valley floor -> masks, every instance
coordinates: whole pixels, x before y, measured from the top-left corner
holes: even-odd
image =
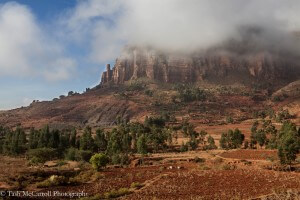
[[[288,199],[280,196],[289,196],[293,199],[300,199],[300,167],[296,165],[293,171],[281,171],[277,164],[277,155],[276,151],[264,150],[244,150],[243,149],[226,151],[222,150],[202,151],[194,151],[183,153],[175,153],[153,154],[143,158],[136,156],[129,167],[110,166],[99,172],[93,171],[88,163],[66,162],[67,163],[54,162],[48,163],[48,166],[32,167],[26,165],[26,160],[22,158],[12,158],[1,156],[0,171],[0,190],[25,190],[39,192],[55,191],[66,192],[82,192],[87,193],[90,197],[85,199],[98,199],[114,197],[118,197],[121,199]],[[56,175],[69,177],[77,180],[77,184],[64,184],[53,186],[38,187],[38,184],[52,175]]]

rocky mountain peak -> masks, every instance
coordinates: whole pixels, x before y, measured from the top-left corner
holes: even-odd
[[[299,78],[300,72],[299,62],[296,62],[297,59],[286,56],[281,52],[277,53],[262,50],[254,52],[243,52],[241,46],[234,51],[223,48],[218,48],[203,52],[190,54],[166,53],[151,48],[127,47],[122,54],[117,60],[113,68],[108,64],[104,73],[102,74],[101,85],[110,84],[121,84],[127,81],[139,78],[147,78],[166,83],[191,83],[205,80],[208,81],[218,82],[223,81],[249,83],[255,81],[261,81],[276,84],[282,82],[290,82]]]

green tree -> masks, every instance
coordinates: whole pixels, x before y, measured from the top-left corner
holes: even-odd
[[[227,133],[222,133],[220,141],[220,144],[221,148],[226,149],[233,149],[240,148],[243,143],[245,136],[241,132],[239,129],[235,129],[234,131],[230,129]]]
[[[71,134],[70,141],[70,146],[74,148],[76,148],[76,146],[77,134],[76,129],[73,129]]]
[[[108,140],[107,142],[107,140],[103,129],[97,129],[96,131],[95,144],[97,148],[98,153],[99,152],[106,151],[107,147]]]
[[[213,137],[210,135],[207,137],[207,140],[208,144],[206,148],[209,149],[217,149],[217,146],[215,145],[215,141]]]
[[[187,143],[187,144],[190,148],[192,150],[196,150],[198,148],[199,140],[196,139],[195,136],[192,136],[188,142]]]
[[[108,155],[111,156],[115,154],[118,154],[122,152],[122,143],[121,136],[115,128],[110,134],[109,140],[108,141],[107,150],[106,150]]]
[[[128,133],[124,133],[126,134],[123,134],[122,139],[122,149],[124,153],[128,153],[131,149],[131,137]]]
[[[258,130],[260,131],[256,132],[255,136],[255,140],[257,141],[261,148],[263,147],[267,140],[266,133],[265,134],[264,130]]]
[[[142,135],[138,138],[137,143],[137,149],[138,153],[143,154],[147,154],[147,148],[146,139],[144,135]]]
[[[36,138],[36,132],[34,128],[32,128],[30,129],[29,138],[28,145],[29,149],[33,149],[37,148],[38,142],[38,140]]]
[[[39,135],[38,148],[42,148],[47,147],[47,146],[49,142],[50,136],[51,138],[50,130],[48,125],[47,125],[41,130],[41,134]]]
[[[228,145],[229,141],[228,140],[229,138],[227,133],[223,133],[221,134],[220,143],[220,147],[223,149],[228,149],[229,148]]]
[[[57,149],[58,147],[59,151],[63,152],[64,151],[68,148],[69,148],[69,134],[65,133],[61,133],[59,136],[59,143]]]
[[[199,135],[199,136],[198,140],[200,145],[202,145],[203,149],[205,147],[206,143],[205,137],[206,137],[208,133],[206,131],[202,130],[201,130],[199,134],[198,133],[194,135],[196,136]]]
[[[92,136],[92,131],[90,127],[86,127],[83,134],[80,138],[80,150],[89,150],[93,151],[94,149],[94,140]]]
[[[295,124],[294,124],[290,122],[284,122],[284,123],[280,131],[278,146],[278,155],[282,164],[286,164],[291,165],[292,163],[296,158],[296,157],[300,150],[300,137],[297,131]]]
[[[53,130],[52,132],[51,130],[49,141],[47,145],[48,148],[58,148],[58,147],[60,143],[60,131],[58,130]]]
[[[23,129],[19,127],[17,127],[15,131],[13,133],[11,144],[11,149],[10,147],[11,152],[9,153],[13,154],[17,154],[24,153],[26,149],[26,138],[25,133]]]
[[[240,148],[241,144],[242,145],[245,138],[244,134],[242,134],[242,133],[239,129],[235,129],[234,131],[229,130],[230,135],[232,142],[233,149],[234,148]]]

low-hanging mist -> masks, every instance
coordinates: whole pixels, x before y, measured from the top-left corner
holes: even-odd
[[[270,0],[261,1],[259,0],[243,1],[235,0],[219,1],[203,0],[166,0],[162,1],[156,0],[120,0],[114,1],[104,0],[100,1],[96,0],[92,0],[79,3],[77,7],[65,17],[63,21],[73,38],[80,41],[83,35],[91,35],[91,57],[96,61],[105,61],[113,59],[119,55],[120,51],[125,44],[137,46],[148,46],[165,51],[188,53],[222,46],[225,49],[232,49],[234,44],[244,45],[248,52],[260,50],[293,52],[294,53],[299,51],[299,39],[295,36],[300,26],[300,18],[298,12],[300,8],[300,2],[295,0],[288,1]]]

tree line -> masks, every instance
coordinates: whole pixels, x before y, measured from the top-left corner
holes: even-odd
[[[158,117],[147,117],[143,123],[122,121],[121,119],[117,119],[117,126],[109,131],[99,128],[94,133],[90,127],[84,128],[83,132],[79,134],[75,129],[69,130],[50,130],[48,125],[38,130],[31,128],[28,134],[20,127],[16,127],[14,130],[0,126],[0,153],[7,155],[25,155],[33,163],[38,163],[57,158],[61,158],[80,161],[81,160],[88,161],[93,154],[98,153],[102,153],[109,157],[111,164],[128,164],[130,155],[134,153],[144,154],[172,151],[186,151],[199,149],[204,150],[217,149],[214,138],[204,131],[197,132],[194,126],[187,121],[181,123],[176,125],[169,125],[168,121],[169,117],[162,116]],[[246,140],[244,134],[238,129],[232,130],[222,133],[220,141],[220,148],[225,149],[248,148],[262,148],[277,149],[280,160],[282,164],[291,164],[295,159],[300,150],[300,128],[297,129],[296,125],[288,121],[284,122],[280,130],[277,130],[270,120],[263,120],[254,122],[251,128],[251,134],[250,141]],[[189,139],[182,143],[179,149],[175,147],[174,142],[177,142],[179,132]]]

